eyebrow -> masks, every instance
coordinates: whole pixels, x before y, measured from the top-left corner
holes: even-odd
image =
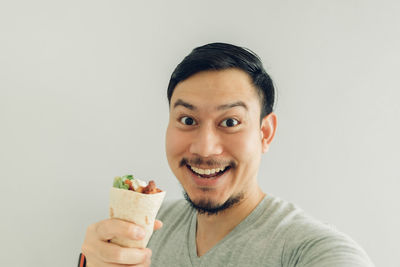
[[[246,109],[247,111],[248,109],[248,108],[246,104],[242,101],[238,101],[233,103],[221,105],[216,108],[218,110],[224,110],[239,106],[240,107],[242,107]]]
[[[245,108],[247,111],[248,109],[248,108],[246,104],[242,101],[238,101],[232,103],[220,105],[221,106],[216,107],[216,110],[226,110],[237,106]],[[193,105],[189,103],[182,100],[183,99],[178,99],[174,104],[173,108],[175,108],[178,106],[182,106],[188,109],[192,110],[196,110],[198,108]]]
[[[190,104],[186,102],[181,99],[178,99],[174,104],[173,108],[176,108],[178,106],[182,106],[187,108],[191,110],[196,110],[197,108],[191,104]]]

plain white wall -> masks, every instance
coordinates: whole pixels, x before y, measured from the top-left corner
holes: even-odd
[[[108,193],[114,176],[130,173],[145,179],[155,179],[168,193],[168,199],[181,198],[181,189],[168,167],[164,150],[164,134],[168,117],[166,90],[170,75],[176,65],[196,46],[215,41],[229,42],[250,48],[260,56],[275,82],[278,92],[277,112],[279,121],[277,136],[268,154],[263,158],[259,180],[264,191],[295,203],[315,217],[335,225],[363,246],[377,266],[398,267],[400,211],[398,152],[400,148],[399,70],[400,24],[398,2],[350,0],[344,1],[221,1],[44,1],[0,1],[0,166],[1,188],[0,196],[1,218],[0,266],[75,266],[87,226],[108,216]]]

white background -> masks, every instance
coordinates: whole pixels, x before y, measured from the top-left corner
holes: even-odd
[[[166,162],[164,136],[168,118],[166,88],[173,69],[194,47],[210,42],[220,41],[248,47],[261,57],[278,90],[277,112],[279,121],[278,132],[270,151],[263,158],[259,180],[264,191],[295,203],[318,219],[336,225],[338,229],[352,236],[368,253],[377,266],[399,267],[400,209],[398,155],[400,148],[400,78],[400,6],[399,2],[350,0],[326,1],[157,1],[42,1],[0,1],[0,197],[1,219],[0,266],[75,266],[87,226],[108,216],[108,193],[114,176],[131,173],[144,179],[155,179],[168,193],[168,199],[181,198],[181,189]]]

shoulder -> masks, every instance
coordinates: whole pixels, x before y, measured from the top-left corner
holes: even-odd
[[[287,262],[296,262],[296,266],[330,266],[338,267],[347,266],[372,267],[373,265],[365,251],[352,239],[347,235],[331,227],[317,223],[309,223],[300,223],[291,227],[284,246],[283,255]],[[292,266],[290,263],[288,266]]]
[[[333,266],[337,267],[346,266],[373,266],[365,251],[352,239],[347,235],[341,232],[331,225],[322,222],[310,216],[293,204],[277,198],[273,198],[269,200],[269,207],[271,219],[275,222],[275,229],[274,234],[277,235],[282,243],[282,256],[283,266]]]

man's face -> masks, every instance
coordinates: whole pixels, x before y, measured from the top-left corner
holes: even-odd
[[[229,69],[218,71],[205,71],[198,73],[179,83],[174,90],[170,104],[170,117],[166,135],[166,153],[170,167],[193,203],[201,206],[207,204],[216,207],[220,206],[230,199],[240,196],[246,198],[258,189],[256,178],[262,152],[266,150],[266,143],[262,141],[264,134],[260,125],[260,100],[248,74],[240,70],[234,69]]]

